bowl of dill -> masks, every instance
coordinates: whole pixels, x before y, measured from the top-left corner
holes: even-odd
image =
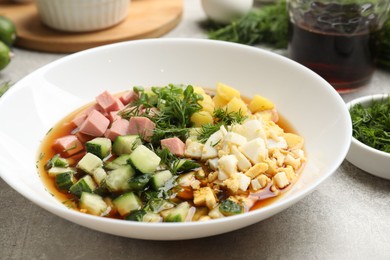
[[[350,149],[347,155],[346,159],[359,168],[373,175],[386,179],[390,179],[390,100],[389,94],[377,94],[361,97],[353,100],[347,104],[351,116],[353,128],[353,135]]]

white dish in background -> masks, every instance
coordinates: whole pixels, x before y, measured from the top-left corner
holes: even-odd
[[[369,146],[352,137],[350,149],[346,157],[347,160],[359,168],[375,176],[387,179],[390,179],[390,154],[376,149]],[[347,104],[348,109],[360,103],[363,107],[369,106],[372,102],[374,100],[378,101],[383,99],[388,98],[389,94],[378,94],[374,95],[371,95],[358,98],[348,103]]]
[[[124,20],[127,16],[131,0],[49,0],[36,0],[37,7],[39,16],[44,24],[52,28],[59,30],[71,32],[86,32],[104,29],[115,25]]]
[[[116,235],[135,238],[159,240],[171,240],[197,238],[229,232],[261,221],[291,206],[311,192],[337,169],[344,159],[350,145],[352,128],[348,111],[344,102],[339,95],[326,81],[310,70],[282,56],[256,48],[237,44],[218,41],[186,39],[155,39],[120,43],[92,49],[71,55],[40,68],[17,83],[0,99],[0,148],[0,173],[2,178],[19,193],[43,208],[65,219],[89,228]],[[46,132],[62,118],[77,108],[93,100],[95,96],[105,90],[115,93],[137,86],[155,86],[177,83],[189,84],[213,88],[218,80],[240,90],[243,96],[251,97],[257,92],[273,101],[281,114],[305,140],[305,146],[308,162],[297,182],[291,190],[272,204],[245,214],[203,222],[171,223],[143,223],[98,217],[70,210],[48,193],[36,171],[35,165],[38,155],[38,147]]]

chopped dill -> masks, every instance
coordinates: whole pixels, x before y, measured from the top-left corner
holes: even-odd
[[[355,105],[350,109],[350,113],[352,121],[353,129],[353,135],[356,139],[369,146],[378,150],[385,152],[390,153],[390,97],[384,99],[376,101],[373,100],[370,106],[365,107],[360,104]]]

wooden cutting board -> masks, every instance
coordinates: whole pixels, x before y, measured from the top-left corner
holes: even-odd
[[[148,38],[153,38],[161,36],[173,29],[181,20],[183,9],[183,0],[133,0],[130,5],[128,17],[121,23],[113,27],[103,30],[85,33],[71,33],[58,31],[45,26],[40,20],[34,3],[26,4],[14,4],[4,0],[0,0],[0,15],[6,16],[14,22],[17,28],[17,37],[16,46],[37,51],[61,53],[71,53],[102,45],[123,41]]]

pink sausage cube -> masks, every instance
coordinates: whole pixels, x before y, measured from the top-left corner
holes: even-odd
[[[153,134],[153,132],[155,128],[156,127],[154,122],[152,122],[149,118],[143,117],[131,117],[129,121],[129,134],[137,134],[141,135],[142,138],[150,142],[150,138]]]
[[[118,136],[125,135],[129,134],[129,126],[130,124],[128,120],[124,119],[121,118],[114,121],[111,126],[105,133],[105,137],[106,137],[113,141]]]
[[[85,121],[84,121],[80,127],[79,131],[82,133],[92,136],[98,137],[99,136],[103,136],[103,135],[106,131],[110,123],[109,119],[106,118],[103,114],[96,110],[92,110],[88,115],[88,116]]]
[[[83,145],[75,135],[66,135],[68,136],[61,137],[57,139],[56,140],[53,144],[52,148],[53,148],[55,152],[59,153],[64,157],[68,157],[84,149]]]
[[[177,156],[182,156],[184,155],[185,147],[185,143],[182,142],[179,138],[175,137],[171,138],[167,138],[160,141],[161,145],[162,148],[166,148],[173,154]]]
[[[128,91],[120,96],[120,98],[119,98],[121,102],[125,105],[126,105],[133,101],[136,97],[136,93],[134,91],[130,90],[131,91]]]
[[[95,98],[97,102],[98,105],[102,108],[105,113],[108,113],[112,111],[116,111],[122,109],[124,106],[121,101],[117,98],[115,97],[107,91],[105,91],[99,95]]]

